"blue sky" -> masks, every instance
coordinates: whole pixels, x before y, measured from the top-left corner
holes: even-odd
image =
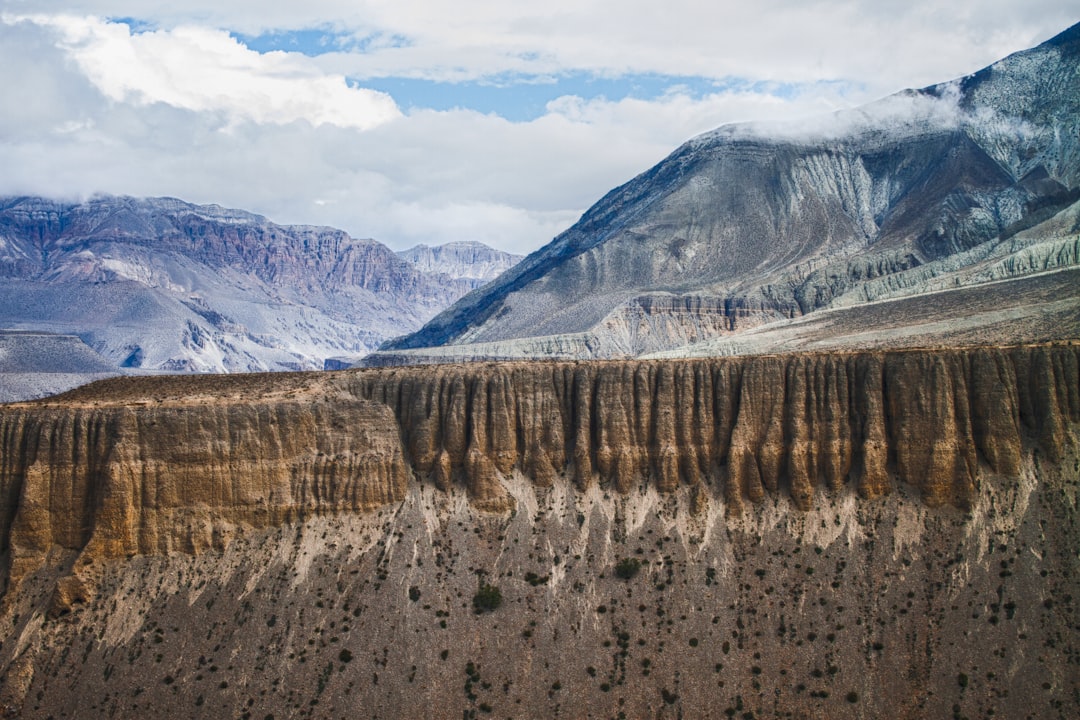
[[[450,82],[418,77],[380,77],[346,78],[351,82],[390,94],[403,110],[426,109],[442,111],[465,108],[484,113],[491,113],[515,122],[531,121],[546,115],[548,103],[561,97],[570,96],[618,101],[630,98],[653,102],[667,95],[678,93],[697,99],[722,91],[765,93],[789,99],[802,89],[797,85],[778,82],[753,81],[735,77],[717,78],[650,73],[608,74],[569,69],[558,73],[538,75],[519,73],[496,74],[480,78]],[[370,38],[355,39],[351,34],[327,28],[315,28],[296,31],[272,31],[255,36],[233,35],[236,39],[250,49],[263,53],[277,51],[298,53],[314,58],[335,52],[364,52]],[[400,37],[391,40],[403,48],[409,45],[407,39]],[[839,81],[833,84],[843,89],[845,82]]]
[[[0,117],[0,193],[77,198],[99,193],[172,196],[253,210],[279,222],[329,224],[397,247],[472,239],[520,252],[536,249],[571,224],[604,193],[646,169],[694,135],[733,121],[805,119],[975,71],[1006,54],[1039,43],[1080,19],[1072,4],[1058,0],[957,0],[946,2],[760,0],[752,4],[693,0],[549,0],[541,5],[495,0],[309,0],[302,4],[280,0],[0,0],[0,84],[5,111]]]

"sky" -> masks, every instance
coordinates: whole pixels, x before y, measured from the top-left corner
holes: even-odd
[[[694,135],[731,122],[779,120],[794,124],[886,96],[969,74],[1008,54],[1038,44],[1080,20],[1075,2],[1059,0],[906,0],[647,0],[304,0],[0,0],[0,195],[36,195],[76,201],[98,193],[173,197],[254,211],[276,222],[328,225],[398,248],[473,239],[513,252],[532,252],[566,228],[606,192],[646,170]]]

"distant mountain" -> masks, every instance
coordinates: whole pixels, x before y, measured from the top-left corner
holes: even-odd
[[[212,205],[199,206],[168,198],[146,199],[104,196],[81,203],[67,203],[31,197],[0,199],[0,324],[1,328],[76,335],[108,360],[123,367],[165,371],[249,371],[321,368],[331,355],[363,355],[387,339],[411,331],[475,286],[475,281],[419,268],[376,241],[353,238],[343,231],[325,227],[276,225],[262,216]]]
[[[512,254],[497,250],[476,241],[459,241],[433,247],[421,244],[406,250],[397,252],[398,257],[411,263],[421,271],[432,273],[443,273],[453,278],[465,280],[479,287],[494,279],[519,262],[523,256]]]
[[[0,331],[0,403],[28,399],[54,394],[96,380],[119,375],[119,368],[96,353],[77,337],[44,333]]]
[[[732,337],[723,347],[699,345],[701,352],[755,351],[760,345],[733,341],[746,331],[846,307],[841,322],[816,324],[818,333],[856,334],[873,345],[874,328],[859,320],[861,305],[923,298],[946,325],[927,326],[909,340],[920,343],[949,335],[951,320],[972,320],[961,295],[945,295],[943,291],[1026,279],[1026,292],[996,294],[1006,303],[983,317],[982,341],[1008,338],[1013,330],[1004,309],[1026,297],[1046,295],[1032,287],[1036,275],[1074,270],[1080,254],[1080,28],[1078,24],[1037,48],[1013,55],[967,77],[916,91],[906,91],[856,110],[797,124],[740,124],[725,126],[689,141],[658,165],[601,198],[578,223],[481,290],[468,295],[412,335],[389,343],[373,363],[487,357],[609,357],[642,355]],[[1050,328],[1052,334],[1080,335],[1080,283],[1066,283],[1064,314],[1072,323]]]

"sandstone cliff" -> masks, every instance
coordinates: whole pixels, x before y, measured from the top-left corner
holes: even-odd
[[[0,498],[4,511],[0,519],[0,549],[8,552],[12,577],[19,578],[42,563],[53,547],[81,551],[83,566],[95,560],[179,551],[193,553],[224,546],[237,526],[249,528],[276,526],[321,512],[362,512],[403,498],[408,476],[393,418],[385,407],[357,399],[320,397],[301,401],[285,399],[158,405],[56,406],[5,411],[0,422]]]
[[[593,482],[625,492],[646,481],[666,493],[684,485],[704,487],[736,511],[745,499],[760,500],[766,491],[789,493],[799,508],[808,509],[817,490],[836,492],[849,485],[865,498],[879,497],[899,481],[919,488],[927,504],[966,506],[972,498],[980,465],[995,474],[1016,475],[1026,437],[1051,458],[1059,457],[1067,425],[1079,419],[1077,346],[1047,346],[1029,348],[759,357],[650,362],[496,364],[386,370],[347,376],[352,393],[389,405],[398,420],[407,457],[416,472],[444,488],[459,477],[476,501],[498,505],[504,494],[498,479],[516,469],[540,486],[566,473],[582,491]]]
[[[782,716],[838,718],[980,716],[1075,717],[1079,710],[1076,531],[1080,344],[647,362],[489,364],[300,374],[115,378],[49,400],[0,407],[0,556],[8,576],[0,596],[0,714],[15,717],[483,717],[645,717]],[[473,613],[470,600],[480,580],[502,587],[503,606],[490,616]]]
[[[327,511],[361,511],[402,499],[409,474],[445,490],[462,484],[477,507],[498,512],[513,509],[504,482],[516,472],[542,488],[565,476],[582,492],[594,485],[624,493],[649,484],[666,494],[687,485],[704,499],[716,498],[731,514],[769,494],[784,494],[805,511],[818,495],[854,491],[866,499],[878,498],[901,483],[917,487],[927,505],[969,507],[984,476],[1016,476],[1024,452],[1032,450],[1055,462],[1080,418],[1080,345],[950,350],[801,355],[666,361],[494,364],[370,370],[320,376],[246,377],[242,380],[183,378],[113,379],[50,401],[9,406],[0,415],[0,549],[9,549],[16,576],[56,546],[85,552],[88,559],[217,547],[233,525],[264,527]]]

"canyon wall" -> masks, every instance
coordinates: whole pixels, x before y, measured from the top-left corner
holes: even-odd
[[[115,378],[49,400],[0,407],[0,647],[0,717],[40,718],[553,717],[1076,717],[1080,707],[1077,510],[1080,487],[1078,345],[1001,348],[642,362],[496,364],[267,375]],[[500,589],[502,605],[490,613],[476,611],[471,599],[484,582]]]
[[[880,497],[899,481],[919,488],[926,504],[965,506],[971,503],[980,465],[992,473],[1016,476],[1026,439],[1051,459],[1059,458],[1069,425],[1080,420],[1077,345],[879,353],[823,354],[649,362],[537,363],[465,365],[371,371],[343,377],[352,393],[388,405],[397,417],[407,458],[419,477],[431,477],[440,488],[462,481],[475,501],[499,510],[506,495],[498,479],[516,469],[543,487],[565,473],[582,491],[593,481],[625,493],[644,481],[667,493],[684,484],[702,488],[702,495],[720,495],[731,512],[769,492],[789,494],[799,508],[808,509],[816,492],[838,492],[848,485],[865,498]]]
[[[393,419],[385,407],[357,399],[319,397],[301,402],[285,399],[161,405],[49,406],[4,410],[0,422],[0,549],[9,552],[11,576],[19,578],[41,564],[53,547],[82,552],[82,565],[101,559],[182,552],[195,553],[225,546],[237,526],[256,528],[279,525],[324,512],[362,512],[404,498],[408,475]]]
[[[236,526],[267,527],[325,512],[360,512],[403,499],[410,476],[445,490],[462,484],[475,507],[497,513],[514,509],[505,482],[516,472],[543,488],[566,476],[580,492],[595,484],[624,494],[647,485],[667,494],[688,485],[698,506],[719,500],[729,515],[770,494],[788,496],[802,511],[812,508],[816,495],[853,491],[870,500],[903,484],[917,487],[926,505],[968,508],[984,476],[1016,477],[1026,450],[1057,461],[1080,418],[1080,345],[659,361],[518,363],[375,369],[314,376],[246,376],[243,380],[184,378],[113,379],[50,401],[7,406],[0,413],[0,550],[9,550],[12,575],[22,576],[56,547],[83,552],[87,560],[220,547]],[[243,392],[226,392],[244,382]]]

